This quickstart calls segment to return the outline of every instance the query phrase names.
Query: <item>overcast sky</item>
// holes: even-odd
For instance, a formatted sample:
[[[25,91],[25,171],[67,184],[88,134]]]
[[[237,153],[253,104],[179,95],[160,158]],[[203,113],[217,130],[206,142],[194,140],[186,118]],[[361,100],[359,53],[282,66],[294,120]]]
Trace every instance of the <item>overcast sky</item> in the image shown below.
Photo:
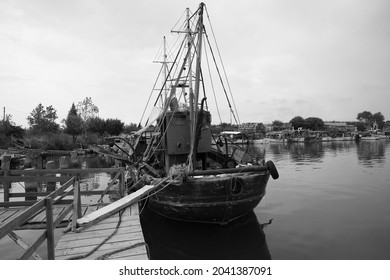
[[[337,120],[344,121],[355,120],[357,113],[367,110],[373,113],[381,112],[388,121],[390,116],[390,1],[386,0],[245,0],[233,1],[214,0],[205,2],[219,46],[241,121],[269,123],[275,120],[288,121],[296,116],[321,118],[325,121]],[[73,102],[77,104],[88,96],[99,109],[101,118],[117,118],[126,123],[138,123],[161,65],[152,63],[161,44],[163,35],[167,35],[188,6],[194,12],[200,1],[166,0],[162,1],[100,0],[0,0],[0,105],[17,125],[27,126],[26,118],[39,103],[45,106],[51,105],[57,110],[59,121],[66,117]],[[222,119],[229,123],[229,115]]]

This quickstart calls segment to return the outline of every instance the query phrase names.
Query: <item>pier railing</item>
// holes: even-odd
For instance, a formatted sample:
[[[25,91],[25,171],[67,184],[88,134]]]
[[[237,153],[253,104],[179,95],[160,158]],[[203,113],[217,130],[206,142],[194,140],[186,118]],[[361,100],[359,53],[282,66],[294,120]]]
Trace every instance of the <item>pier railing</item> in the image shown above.
[[[100,195],[100,202],[105,194],[114,193],[118,192],[110,190],[115,182],[119,179],[119,191],[121,196],[125,194],[124,168],[101,168],[79,169],[54,169],[32,170],[10,170],[6,158],[3,164],[3,170],[0,170],[0,182],[3,186],[4,190],[4,200],[0,203],[0,207],[9,208],[22,206],[27,207],[23,212],[16,217],[0,224],[0,239],[7,235],[26,250],[20,259],[28,259],[33,256],[38,247],[47,239],[47,245],[48,259],[54,259],[54,230],[72,210],[73,212],[72,220],[69,226],[74,231],[77,225],[77,219],[82,217],[81,195]],[[20,228],[24,224],[34,217],[43,212],[46,211],[46,230],[37,239],[32,245],[25,244],[13,231]],[[109,182],[105,190],[80,191],[80,179],[84,176],[91,173],[100,173],[105,172],[115,174]],[[56,184],[58,182],[63,183],[59,187],[55,185],[53,191],[39,192],[36,189],[32,191],[27,191],[16,193],[10,193],[11,185],[16,182],[33,183],[47,182]],[[54,221],[53,209],[53,205],[63,204],[67,205]],[[12,198],[21,198],[25,197],[25,201],[12,201]],[[69,199],[72,195],[74,199]]]
[[[115,174],[112,179],[108,183],[106,190],[80,190],[80,195],[101,195],[117,193],[111,189],[117,180],[119,180],[119,191],[122,196],[125,192],[125,172],[124,168],[102,168],[72,169],[53,169],[11,170],[10,171],[7,157],[4,157],[3,161],[3,170],[0,170],[0,184],[2,184],[4,189],[3,199],[2,203],[0,200],[0,207],[29,206],[35,203],[38,197],[48,195],[51,191],[55,189],[55,184],[49,192],[49,184],[58,182],[62,183],[67,181],[73,176],[80,179],[91,173],[104,173]],[[10,191],[12,183],[23,182],[25,185],[25,191],[11,193]],[[37,186],[31,187],[27,187],[30,183],[35,184],[44,182],[47,183],[47,192],[38,192]],[[19,198],[24,196],[24,201],[19,200],[11,201],[11,198]],[[69,203],[69,201],[64,200],[65,203]]]
[[[12,234],[13,239],[18,239],[18,236],[12,232],[30,219],[43,211],[46,211],[46,229],[37,239],[32,245],[25,247],[26,250],[20,259],[29,259],[40,245],[47,239],[48,259],[54,259],[54,230],[63,219],[67,215],[73,210],[73,217],[77,217],[81,216],[81,210],[79,186],[78,181],[76,181],[75,177],[72,177],[59,188],[46,196],[26,209],[19,215],[17,217],[6,222],[0,226],[0,239],[7,235]],[[53,205],[59,202],[62,198],[71,194],[74,193],[73,203],[66,208],[54,221],[53,219]],[[74,218],[75,222],[78,218]]]

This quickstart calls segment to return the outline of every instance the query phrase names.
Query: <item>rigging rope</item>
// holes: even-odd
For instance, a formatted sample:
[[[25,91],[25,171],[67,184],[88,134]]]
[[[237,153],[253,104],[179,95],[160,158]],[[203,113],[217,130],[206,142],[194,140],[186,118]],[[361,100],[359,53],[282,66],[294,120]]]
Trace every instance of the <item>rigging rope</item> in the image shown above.
[[[216,61],[213,50],[212,49],[209,39],[209,38],[205,29],[204,27],[205,33],[205,34],[209,47],[215,65],[219,78],[222,85],[223,90],[225,94],[226,100],[227,98],[228,105],[233,116],[236,122],[239,123],[235,115],[233,110],[228,96],[227,93],[225,86],[223,82],[223,80],[220,73],[219,68]]]
[[[214,85],[211,73],[209,61],[207,52],[205,46],[205,53],[207,65],[210,79],[210,81],[212,89],[214,100],[216,107],[219,118],[220,119],[220,123],[222,123],[222,120],[216,96]],[[206,43],[204,40],[204,44],[206,47]]]
[[[233,104],[236,114],[237,114],[238,124],[240,123],[240,119],[239,118],[238,113],[233,96],[230,85],[229,81],[227,78],[226,71],[223,62],[218,45],[216,39],[216,38],[211,22],[208,11],[206,5],[205,7],[206,13],[210,26],[210,27],[214,40],[222,67],[224,74],[228,87],[230,95],[232,99]]]

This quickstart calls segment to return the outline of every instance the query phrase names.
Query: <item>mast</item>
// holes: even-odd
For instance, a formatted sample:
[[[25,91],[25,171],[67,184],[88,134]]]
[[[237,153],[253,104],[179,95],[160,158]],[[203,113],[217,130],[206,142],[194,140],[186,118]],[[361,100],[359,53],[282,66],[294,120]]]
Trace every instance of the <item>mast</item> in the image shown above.
[[[164,50],[163,57],[163,71],[164,81],[166,81],[167,81],[167,59],[166,42],[166,38],[164,35],[163,40],[163,52]],[[167,99],[167,83],[165,82],[164,85],[164,98],[165,102]]]
[[[201,60],[202,46],[203,28],[204,30],[203,21],[203,13],[204,3],[202,2],[199,7],[199,13],[198,11],[199,16],[197,26],[198,39],[197,43],[196,52],[195,89],[194,97],[192,101],[193,111],[191,119],[191,152],[189,156],[189,169],[193,170],[194,166],[196,166],[197,142],[198,134],[197,136],[198,128],[198,110],[199,92],[200,82]]]
[[[188,75],[189,81],[188,79],[189,87],[189,101],[190,115],[190,119],[193,120],[194,118],[194,94],[192,84],[193,84],[192,79],[192,66],[191,51],[190,51],[192,44],[192,40],[190,24],[190,19],[189,8],[186,9],[187,13],[187,31],[186,29],[187,35],[187,41],[189,53],[188,64]],[[193,132],[193,128],[191,125],[190,131],[191,139],[194,135]]]

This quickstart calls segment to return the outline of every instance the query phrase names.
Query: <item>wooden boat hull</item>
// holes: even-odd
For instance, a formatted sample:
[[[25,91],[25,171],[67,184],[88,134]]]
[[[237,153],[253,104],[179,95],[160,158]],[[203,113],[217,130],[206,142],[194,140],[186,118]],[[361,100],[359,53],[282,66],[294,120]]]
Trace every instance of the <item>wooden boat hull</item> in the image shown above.
[[[197,178],[189,177],[185,182],[168,184],[155,194],[150,197],[147,206],[152,211],[165,217],[180,221],[225,224],[246,214],[251,211],[258,205],[265,194],[268,180],[270,175],[269,172],[252,172],[250,173],[241,173],[225,174],[221,176],[204,176]]]

